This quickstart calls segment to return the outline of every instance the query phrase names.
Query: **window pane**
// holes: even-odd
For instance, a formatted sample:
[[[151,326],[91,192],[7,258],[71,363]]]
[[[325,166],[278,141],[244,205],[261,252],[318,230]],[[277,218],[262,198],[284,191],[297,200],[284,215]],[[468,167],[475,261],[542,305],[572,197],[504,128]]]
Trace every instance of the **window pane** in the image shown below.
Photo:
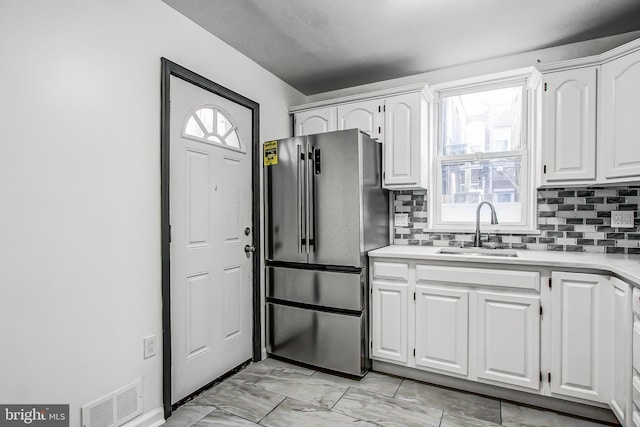
[[[240,143],[238,137],[237,132],[234,130],[227,136],[225,140],[227,144],[228,145],[232,147],[239,148],[240,148]]]
[[[454,96],[442,97],[441,108],[442,137],[441,152],[444,156],[468,154],[479,152],[490,152],[516,150],[521,149],[523,86],[491,90]]]
[[[219,111],[216,112],[217,122],[217,133],[222,136],[224,136],[231,127],[231,125],[228,119]]]
[[[184,133],[187,135],[192,136],[199,138],[200,138],[204,137],[204,133],[193,116],[191,116],[187,122]]]
[[[214,132],[213,122],[214,118],[214,110],[210,108],[202,108],[195,113],[203,124],[205,129],[209,134]]]
[[[495,205],[499,223],[521,223],[521,158],[508,158],[462,162],[445,162],[442,166],[442,192],[440,196],[441,212],[441,222],[475,222],[476,205],[482,201],[490,201]],[[489,221],[489,208],[482,208],[482,222]]]

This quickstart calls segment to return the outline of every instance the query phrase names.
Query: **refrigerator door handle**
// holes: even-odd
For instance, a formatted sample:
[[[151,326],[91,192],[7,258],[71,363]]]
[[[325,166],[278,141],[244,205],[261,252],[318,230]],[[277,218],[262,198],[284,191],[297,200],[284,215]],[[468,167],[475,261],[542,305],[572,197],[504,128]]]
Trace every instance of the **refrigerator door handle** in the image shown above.
[[[311,253],[310,252],[310,239],[311,217],[311,193],[310,188],[311,178],[310,173],[311,169],[306,161],[304,163],[305,185],[305,219],[306,223],[305,232],[305,249],[307,254]],[[310,146],[308,142],[305,151],[305,158],[307,159],[312,156],[309,155]]]
[[[317,243],[315,239],[316,238],[315,227],[315,217],[316,213],[315,196],[315,148],[310,145],[309,150],[307,166],[308,184],[307,191],[309,200],[308,207],[308,217],[307,223],[308,233],[309,253],[313,250]]]
[[[305,210],[303,206],[304,189],[303,184],[304,174],[304,170],[301,172],[304,167],[304,157],[302,153],[302,147],[297,144],[297,174],[296,179],[297,195],[296,199],[297,207],[297,244],[299,253],[303,253],[303,244],[305,244],[304,212]]]

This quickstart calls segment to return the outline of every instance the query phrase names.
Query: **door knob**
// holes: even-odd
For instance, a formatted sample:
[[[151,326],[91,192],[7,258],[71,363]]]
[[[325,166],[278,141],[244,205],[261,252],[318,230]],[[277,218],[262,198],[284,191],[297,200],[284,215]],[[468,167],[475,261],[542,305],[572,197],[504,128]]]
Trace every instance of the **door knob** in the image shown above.
[[[255,252],[256,249],[254,245],[245,245],[244,250],[247,253],[251,253]]]

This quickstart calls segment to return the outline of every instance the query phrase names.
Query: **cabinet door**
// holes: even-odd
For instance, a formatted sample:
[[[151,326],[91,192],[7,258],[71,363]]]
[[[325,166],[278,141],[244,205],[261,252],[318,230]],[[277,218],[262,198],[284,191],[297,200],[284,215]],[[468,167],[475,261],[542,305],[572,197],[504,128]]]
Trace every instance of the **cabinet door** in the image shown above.
[[[613,60],[602,65],[601,82],[601,98],[599,106],[601,133],[599,137],[599,149],[604,161],[603,168],[605,179],[626,178],[640,177],[640,145],[638,138],[640,131],[640,50],[624,56]]]
[[[371,309],[372,315],[372,358],[408,363],[408,350],[407,346],[408,330],[408,313],[407,309],[408,303],[408,283],[396,283],[372,281],[372,305]]]
[[[294,122],[295,136],[300,136],[318,133],[328,132],[337,130],[336,122],[337,122],[337,107],[327,107],[314,110],[300,112],[294,114]]]
[[[464,290],[446,289],[423,285],[417,285],[415,310],[416,320],[415,328],[416,340],[416,353],[415,364],[419,367],[431,368],[463,375],[467,375],[468,343],[468,311],[469,291]]]
[[[510,384],[532,389],[539,390],[540,374],[540,301],[538,296],[515,295],[484,292],[477,292],[478,332],[477,340],[478,360],[478,379]]]
[[[380,141],[382,140],[382,128],[384,100],[381,99],[370,100],[339,105],[337,108],[338,124],[338,130],[357,128],[369,134],[371,137]]]
[[[427,112],[426,101],[420,93],[412,93],[389,97],[385,101],[384,165],[383,185],[388,188],[415,188],[423,185],[421,177],[421,164],[426,168],[426,159],[422,159],[426,152],[426,134]]]
[[[608,403],[609,379],[610,374],[607,368],[609,361],[605,354],[611,346],[605,344],[608,335],[606,317],[609,312],[606,306],[606,294],[609,287],[607,278],[593,274],[585,274],[552,272],[551,343],[551,392],[555,393],[604,403]]]
[[[551,73],[544,76],[543,109],[543,145],[542,149],[543,161],[543,178],[545,182],[558,183],[562,181],[581,180],[592,180],[596,178],[596,82],[597,74],[596,67],[585,68]]]
[[[632,358],[631,350],[632,332],[632,302],[630,285],[616,278],[611,278],[610,281],[613,287],[613,301],[612,308],[613,312],[612,351],[612,387],[610,407],[622,425],[632,425],[629,420],[631,411]]]

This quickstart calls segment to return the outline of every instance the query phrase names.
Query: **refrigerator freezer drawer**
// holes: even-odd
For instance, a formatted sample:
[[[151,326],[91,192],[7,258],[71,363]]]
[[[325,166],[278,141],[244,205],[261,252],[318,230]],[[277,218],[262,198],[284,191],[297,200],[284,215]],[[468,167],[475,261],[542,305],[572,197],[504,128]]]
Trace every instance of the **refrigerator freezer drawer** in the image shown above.
[[[364,309],[366,286],[364,270],[358,273],[335,272],[268,266],[267,271],[267,297],[292,302],[342,309],[360,311]]]
[[[268,303],[267,308],[268,329],[267,334],[267,353],[308,364],[349,374],[360,376],[365,373],[365,315],[353,316],[299,308],[290,306]]]

